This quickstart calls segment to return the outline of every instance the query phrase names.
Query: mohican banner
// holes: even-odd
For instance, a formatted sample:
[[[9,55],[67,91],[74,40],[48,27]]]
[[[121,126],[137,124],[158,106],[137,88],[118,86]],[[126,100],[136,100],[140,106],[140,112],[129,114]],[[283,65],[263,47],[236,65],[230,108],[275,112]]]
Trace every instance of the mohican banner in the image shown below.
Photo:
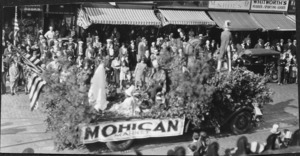
[[[251,6],[251,10],[258,11],[279,11],[284,12],[288,10],[289,2],[289,0],[252,0]]]
[[[81,140],[83,144],[98,142],[123,141],[121,140],[137,139],[155,137],[159,137],[178,136],[183,134],[184,128],[184,124],[185,118],[177,118],[173,119],[145,119],[128,121],[112,122],[106,122],[100,123],[96,125],[86,125],[81,128]]]

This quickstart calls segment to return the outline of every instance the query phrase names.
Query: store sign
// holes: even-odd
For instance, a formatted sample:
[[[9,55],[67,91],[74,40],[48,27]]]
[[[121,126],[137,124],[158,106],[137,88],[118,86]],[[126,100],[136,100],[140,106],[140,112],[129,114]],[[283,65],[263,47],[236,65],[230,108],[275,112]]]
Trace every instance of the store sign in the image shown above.
[[[289,3],[289,0],[252,0],[251,9],[251,10],[268,11],[287,11]]]
[[[250,8],[250,2],[252,1],[248,0],[240,0],[238,1],[209,1],[209,8],[214,9],[224,9],[241,10],[249,10]]]
[[[35,11],[39,12],[43,11],[42,6],[38,5],[27,5],[25,6],[24,6],[23,10],[26,11]]]
[[[185,118],[177,118],[175,119],[166,119],[162,120],[158,119],[145,119],[129,121],[111,122],[101,123],[97,125],[90,125],[81,127],[82,132],[81,139],[84,144],[88,143],[101,142],[119,141],[139,138],[162,137],[183,135],[184,125]]]
[[[295,13],[296,11],[296,9],[295,0],[290,0],[289,7],[288,8],[288,12],[291,13]]]

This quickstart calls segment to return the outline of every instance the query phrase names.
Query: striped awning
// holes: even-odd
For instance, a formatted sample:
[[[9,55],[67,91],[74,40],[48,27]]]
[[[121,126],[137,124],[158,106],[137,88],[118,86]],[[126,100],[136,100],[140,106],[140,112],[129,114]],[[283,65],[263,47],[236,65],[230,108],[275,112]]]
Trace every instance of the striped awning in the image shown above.
[[[160,21],[159,21],[155,15],[153,10],[146,10],[132,9],[124,9],[104,8],[96,8],[86,7],[85,10],[88,17],[91,23],[96,24],[102,24],[123,25],[161,25]]]
[[[296,19],[295,15],[287,15],[286,17],[295,23],[296,23]]]
[[[296,31],[296,24],[297,23],[293,22],[287,18],[286,17],[285,15],[281,14],[262,13],[261,13],[251,13],[250,15],[254,18],[265,31],[271,30],[276,31]]]
[[[223,28],[226,20],[230,20],[231,21],[230,30],[233,31],[253,31],[258,29],[261,28],[251,17],[248,13],[238,12],[222,12],[210,11],[208,12],[211,17],[217,24],[220,28]]]
[[[210,19],[206,14],[204,11],[195,11],[177,10],[159,10],[164,19],[163,21],[163,25],[171,24],[178,25],[215,25],[215,22]]]

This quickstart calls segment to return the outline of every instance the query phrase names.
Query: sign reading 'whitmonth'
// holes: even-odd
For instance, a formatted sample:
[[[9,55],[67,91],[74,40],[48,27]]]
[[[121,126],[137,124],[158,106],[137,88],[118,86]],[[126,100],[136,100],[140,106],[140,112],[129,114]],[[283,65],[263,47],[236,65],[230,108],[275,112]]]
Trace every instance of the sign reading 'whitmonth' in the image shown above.
[[[241,10],[249,10],[250,8],[250,0],[237,0],[239,1],[235,0],[237,1],[209,1],[209,8],[216,9],[224,9]]]
[[[252,0],[251,9],[252,10],[271,11],[287,11],[289,3],[289,0]]]
[[[117,141],[133,139],[140,138],[161,137],[174,136],[182,135],[184,127],[184,118],[179,118],[175,119],[166,119],[162,120],[158,119],[152,119],[134,120],[130,121],[110,122],[100,123],[96,125],[91,125],[81,127],[81,139],[84,144],[88,143],[99,142],[104,142]]]

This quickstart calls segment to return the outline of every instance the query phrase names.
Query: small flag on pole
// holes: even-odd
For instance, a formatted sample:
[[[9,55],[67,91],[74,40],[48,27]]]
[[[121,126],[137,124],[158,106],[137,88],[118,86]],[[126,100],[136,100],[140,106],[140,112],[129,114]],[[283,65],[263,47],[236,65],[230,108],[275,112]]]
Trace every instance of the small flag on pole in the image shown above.
[[[84,29],[86,29],[91,25],[91,21],[90,23],[88,16],[82,8],[80,10],[79,8],[78,14],[77,25],[83,28]]]
[[[31,111],[35,110],[38,106],[38,101],[37,103],[40,94],[42,90],[42,89],[46,83],[41,77],[36,74],[33,74],[30,80],[28,85],[29,91],[30,107]]]

